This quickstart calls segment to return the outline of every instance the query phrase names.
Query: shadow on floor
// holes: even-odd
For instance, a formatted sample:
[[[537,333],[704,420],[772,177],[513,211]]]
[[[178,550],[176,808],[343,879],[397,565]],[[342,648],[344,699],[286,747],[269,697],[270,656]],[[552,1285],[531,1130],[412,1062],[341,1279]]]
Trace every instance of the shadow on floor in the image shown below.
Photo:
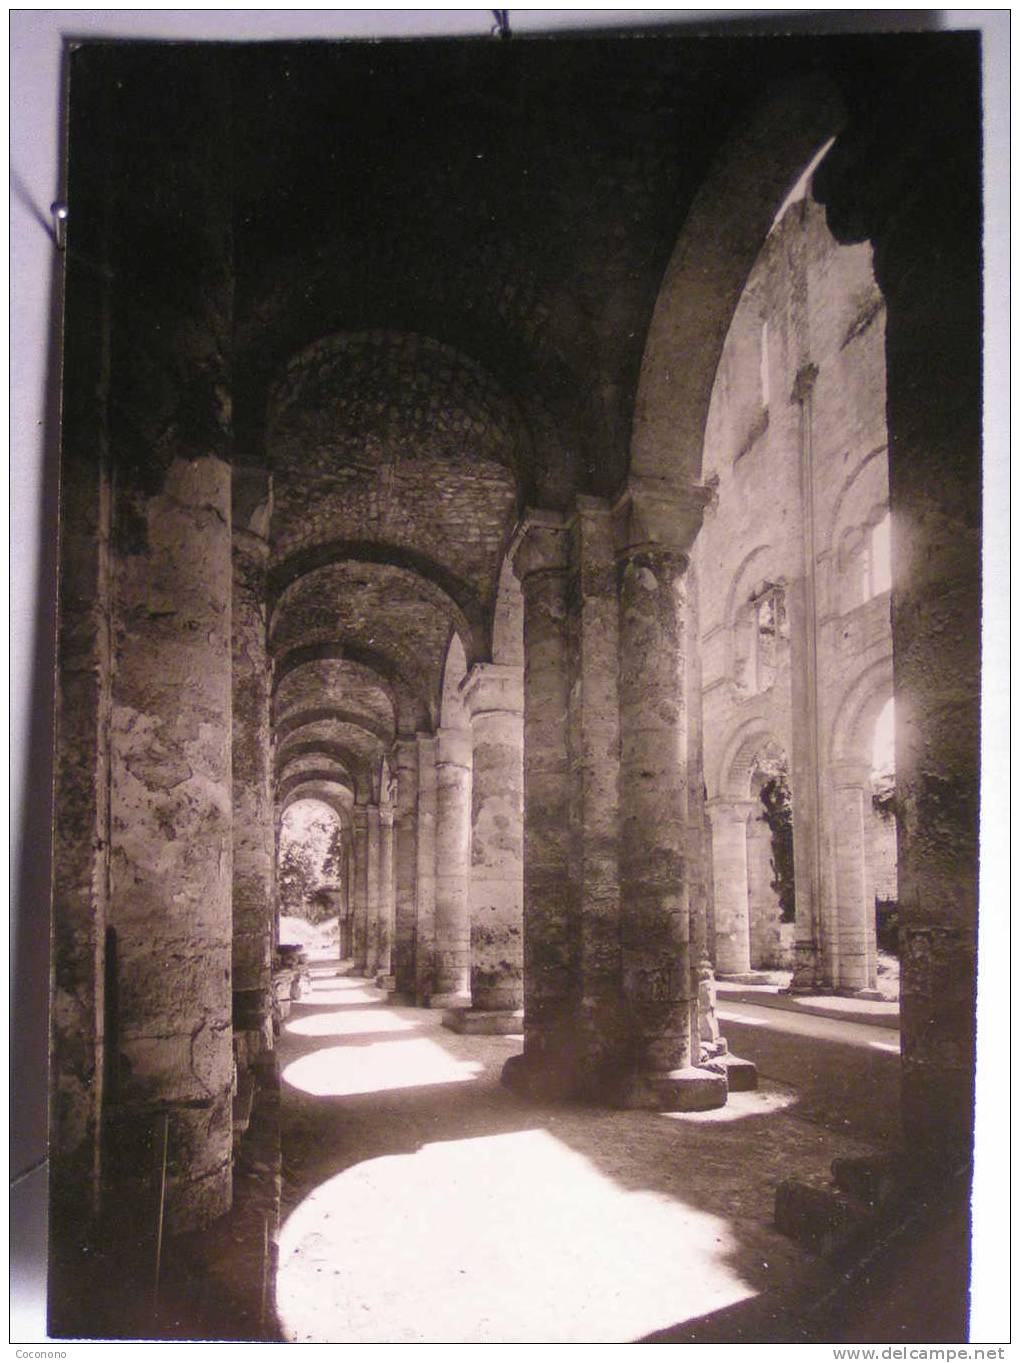
[[[797,1094],[766,1081],[758,1094],[734,1095],[722,1113],[686,1117],[525,1103],[499,1086],[499,1070],[520,1039],[461,1037],[442,1028],[436,1012],[385,1005],[373,986],[318,966],[310,995],[296,1006],[280,1040],[284,1200],[280,1287],[284,1337],[354,1341],[501,1342],[690,1339],[767,1342],[829,1342],[839,1324],[830,1305],[842,1280],[831,1266],[810,1258],[772,1228],[774,1189],[784,1177],[824,1178],[833,1157],[868,1153],[875,1145],[821,1124],[818,1105],[802,1118]],[[847,1066],[857,1076],[843,1088],[848,1104],[868,1104],[869,1066]],[[423,1216],[457,1226],[458,1247],[445,1247],[442,1225],[421,1224]],[[947,1236],[943,1256],[949,1263],[961,1237]],[[655,1247],[639,1275],[646,1241]]]

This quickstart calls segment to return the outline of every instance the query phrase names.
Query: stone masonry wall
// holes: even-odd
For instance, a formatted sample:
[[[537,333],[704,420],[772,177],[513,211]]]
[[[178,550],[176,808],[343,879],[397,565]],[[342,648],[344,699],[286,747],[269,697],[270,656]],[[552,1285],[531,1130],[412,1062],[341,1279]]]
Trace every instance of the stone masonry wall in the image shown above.
[[[868,567],[871,533],[889,505],[884,414],[884,305],[872,273],[868,246],[838,247],[827,230],[823,211],[808,198],[791,205],[766,242],[735,315],[720,364],[707,425],[704,478],[717,492],[694,552],[703,585],[701,626],[706,780],[709,798],[758,799],[751,778],[754,756],[771,741],[786,755],[793,797],[799,935],[808,937],[820,982],[838,985],[836,860],[839,837],[831,791],[834,731],[872,675],[881,688],[883,665],[892,655],[888,584],[876,594]],[[752,968],[793,963],[781,946],[773,894],[767,885],[768,857],[755,842],[748,847],[747,873],[751,891]],[[759,603],[771,594],[780,605],[771,639],[759,629]],[[858,736],[862,759],[870,758],[869,734]],[[810,393],[809,427],[804,424],[803,393]]]

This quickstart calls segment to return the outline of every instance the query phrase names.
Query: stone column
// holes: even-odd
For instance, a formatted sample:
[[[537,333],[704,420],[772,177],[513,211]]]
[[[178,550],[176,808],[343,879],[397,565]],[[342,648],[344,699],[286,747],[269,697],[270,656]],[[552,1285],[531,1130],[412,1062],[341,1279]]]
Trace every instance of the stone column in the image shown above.
[[[57,768],[51,1070],[52,1100],[51,1323],[72,1336],[87,1333],[60,1300],[65,1264],[80,1307],[96,1211],[112,1233],[128,1237],[155,1224],[154,1167],[166,1132],[165,1231],[170,1235],[197,1227],[228,1210],[231,1193],[231,897],[232,893],[231,692],[231,351],[234,320],[230,103],[218,61],[207,53],[188,56],[97,45],[72,56],[71,194],[77,210],[66,253],[68,321],[62,443],[62,580],[60,734],[66,744]],[[135,131],[147,116],[160,128],[165,158],[141,146]],[[188,116],[170,117],[179,87],[188,89]]]
[[[472,754],[470,871],[468,889],[471,954],[470,968],[471,1008],[449,1010],[443,1023],[460,1032],[504,1034],[522,1030],[523,772],[523,679],[521,666],[475,664],[462,684],[461,693],[471,724]]]
[[[380,989],[393,989],[394,981],[392,973],[392,945],[395,919],[394,878],[394,810],[392,804],[386,804],[379,809],[379,909],[376,964],[377,974],[376,984]]]
[[[233,665],[232,757],[233,822],[233,937],[232,970],[234,1049],[238,1064],[245,1067],[261,1050],[272,1048],[272,965],[274,926],[275,844],[272,768],[271,689],[266,630],[266,579],[271,496],[270,477],[262,470],[235,468],[232,487],[233,529],[232,661]]]
[[[367,972],[368,934],[368,909],[367,888],[368,866],[368,808],[364,805],[355,805],[353,812],[352,870],[353,881],[352,886],[352,937],[353,973],[363,977]]]
[[[415,939],[416,909],[418,796],[418,744],[414,737],[397,739],[395,755],[395,765],[397,776],[397,798],[395,818],[395,925],[393,949],[394,988],[402,1001],[412,1002],[415,994]]]
[[[435,965],[436,851],[437,785],[436,762],[438,739],[423,733],[417,735],[418,761],[418,796],[416,862],[416,910],[414,952],[414,996],[418,1006],[428,1006],[435,987]]]
[[[747,975],[751,969],[750,947],[747,824],[753,809],[752,801],[712,800],[707,806],[712,828],[715,922],[716,974],[722,978]]]
[[[437,735],[436,770],[436,839],[434,977],[430,1007],[441,1008],[467,1005],[470,1001],[470,919],[468,901],[471,793],[471,736],[468,730],[441,729]]]
[[[870,905],[866,863],[865,825],[866,799],[870,799],[869,770],[857,763],[840,763],[833,772],[833,825],[838,945],[838,985],[843,990],[869,991],[875,988],[874,963],[869,963],[868,914],[874,915],[873,899]]]
[[[579,897],[580,1034],[587,1082],[596,1097],[603,1075],[617,1067],[624,1028],[620,1014],[620,984],[619,803],[618,603],[611,509],[604,499],[579,495],[569,524],[570,572],[568,581],[570,808],[570,875]]]
[[[373,980],[378,973],[382,884],[381,865],[380,809],[378,805],[370,804],[367,808],[366,893],[366,977]]]
[[[726,1076],[698,1068],[697,988],[692,959],[687,855],[687,720],[685,700],[687,556],[699,526],[707,491],[692,488],[684,501],[668,499],[632,483],[616,507],[618,531],[620,762],[620,870],[622,987],[628,1027],[626,1062],[616,1096],[622,1106],[695,1111],[726,1103]]]
[[[111,735],[110,805],[111,815],[110,922],[115,934],[117,1010],[114,1093],[121,1118],[132,1139],[158,1139],[164,1115],[168,1124],[169,1168],[166,1209],[170,1231],[204,1223],[230,1207],[233,1052],[231,1046],[232,871],[231,716],[231,503],[229,466],[216,458],[174,459],[157,493],[120,493],[118,511],[137,530],[116,557],[115,657]]]
[[[525,670],[524,675],[524,1053],[504,1065],[503,1081],[513,1089],[537,1095],[569,1096],[577,1092],[582,1080],[578,1065],[579,947],[577,887],[571,876],[569,828],[570,790],[568,727],[570,681],[567,595],[569,552],[568,529],[562,517],[552,512],[531,512],[522,524],[513,554],[514,570],[521,583],[524,605]]]
[[[902,78],[886,108],[872,99],[856,109],[814,181],[838,241],[871,240],[876,278],[886,300],[887,405],[893,561],[892,616],[896,734],[903,1127],[913,1167],[937,1174],[966,1167],[972,1150],[974,1088],[980,720],[982,348],[980,48],[977,35],[957,35],[955,43],[932,43]]]

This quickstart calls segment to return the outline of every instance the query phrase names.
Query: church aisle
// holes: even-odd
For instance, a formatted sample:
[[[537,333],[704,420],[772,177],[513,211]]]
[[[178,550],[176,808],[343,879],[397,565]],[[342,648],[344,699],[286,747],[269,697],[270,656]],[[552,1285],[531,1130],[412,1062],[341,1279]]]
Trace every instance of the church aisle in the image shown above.
[[[832,1286],[837,1275],[777,1233],[771,1224],[775,1187],[784,1177],[825,1177],[832,1157],[867,1153],[869,1146],[820,1129],[797,1117],[795,1093],[774,1085],[732,1096],[723,1110],[687,1115],[526,1104],[499,1086],[501,1064],[520,1047],[520,1037],[460,1036],[442,1027],[440,1011],[388,1006],[383,992],[324,963],[313,968],[312,990],[294,1008],[279,1040],[284,1181],[277,1301],[283,1339],[327,1342],[627,1342],[680,1325],[697,1333],[702,1318],[771,1323],[776,1341],[805,1340],[798,1302],[816,1300]]]

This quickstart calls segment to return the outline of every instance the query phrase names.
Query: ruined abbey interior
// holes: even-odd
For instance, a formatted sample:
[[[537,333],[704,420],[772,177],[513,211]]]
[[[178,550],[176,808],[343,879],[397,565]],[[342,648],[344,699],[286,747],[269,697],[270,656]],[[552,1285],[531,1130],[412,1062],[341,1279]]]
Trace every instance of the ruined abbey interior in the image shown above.
[[[973,1128],[980,616],[981,256],[979,40],[968,32],[826,38],[647,37],[363,44],[80,44],[70,50],[50,1083],[50,1329],[54,1335],[354,1340],[354,1326],[294,1323],[283,1308],[288,1206],[293,1170],[328,1156],[333,1127],[318,1126],[314,1156],[288,1147],[311,1118],[293,1038],[332,1036],[319,1069],[364,1061],[354,1109],[330,1108],[339,1142],[398,1091],[434,1103],[435,1142],[482,1141],[478,1103],[497,1113],[495,1142],[535,1130],[583,1149],[597,1123],[655,1145],[651,1188],[682,1207],[688,1182],[728,1233],[774,1252],[791,1281],[899,1238],[901,1269],[921,1243],[945,1320],[928,1328],[866,1277],[827,1314],[739,1315],[773,1289],[746,1267],[742,1292],[714,1296],[693,1257],[685,1303],[662,1287],[646,1328],[594,1315],[550,1335],[521,1298],[511,1327],[478,1320],[465,1276],[442,1324],[393,1325],[407,1276],[366,1339],[629,1341],[674,1326],[676,1340],[966,1339],[968,1182]],[[772,1142],[752,1215],[720,1191],[770,1118],[739,1105],[775,1099],[768,1065],[725,1019],[725,989],[877,1008],[892,934],[899,971],[899,1046],[885,1138],[853,1147],[822,1123]],[[308,801],[335,827],[335,962],[309,965],[280,932],[280,829]],[[373,1079],[372,1062],[404,1032],[418,1036],[406,1079]],[[533,1260],[526,1224],[506,1216],[491,1232]],[[187,1270],[196,1262],[220,1294],[199,1313]],[[490,1180],[528,1183],[527,1166],[492,1157]],[[126,1283],[149,1317],[111,1307],[111,1283]],[[421,1150],[395,1119],[380,1155]],[[628,1184],[619,1162],[589,1154],[603,1184]],[[435,1078],[447,1047],[467,1083]],[[580,1215],[554,1173],[564,1223]]]

